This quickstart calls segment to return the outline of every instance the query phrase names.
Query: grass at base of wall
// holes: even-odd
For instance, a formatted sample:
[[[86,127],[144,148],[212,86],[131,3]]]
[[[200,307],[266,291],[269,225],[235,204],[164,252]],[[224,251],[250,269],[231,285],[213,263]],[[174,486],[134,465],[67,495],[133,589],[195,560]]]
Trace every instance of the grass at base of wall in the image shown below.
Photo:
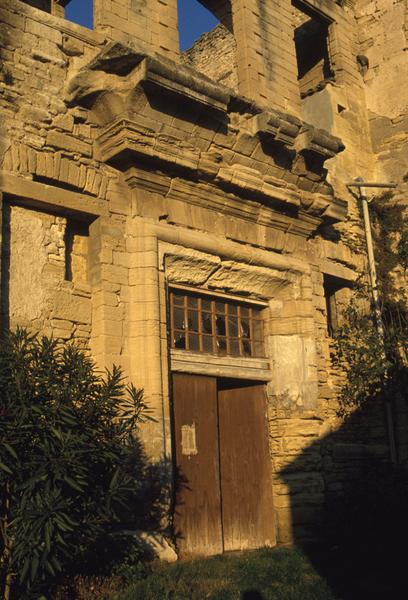
[[[287,548],[266,549],[228,554],[191,561],[181,561],[172,565],[159,565],[145,579],[131,583],[122,591],[111,596],[110,600],[224,600],[336,600],[326,581],[318,575],[309,561],[300,550]]]

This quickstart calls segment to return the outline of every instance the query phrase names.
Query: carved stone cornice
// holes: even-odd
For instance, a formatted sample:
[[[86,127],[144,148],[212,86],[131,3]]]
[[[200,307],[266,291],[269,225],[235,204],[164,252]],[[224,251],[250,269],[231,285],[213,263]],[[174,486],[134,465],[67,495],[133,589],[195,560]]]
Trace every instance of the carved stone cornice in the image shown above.
[[[285,115],[277,111],[265,111],[256,115],[248,121],[248,129],[255,135],[260,135],[270,142],[279,142],[289,148],[293,148],[299,153],[310,153],[324,160],[332,158],[338,153],[344,150],[345,146],[339,138],[334,136],[323,130],[303,122],[299,119],[290,115]]]
[[[295,142],[295,147],[298,153],[309,154],[324,161],[333,157],[337,154],[343,151],[345,147],[340,138],[334,136],[323,130],[304,123]]]
[[[303,237],[309,237],[321,223],[321,216],[309,214],[300,205],[299,210],[283,212],[282,208],[283,204],[277,204],[278,198],[270,199],[269,206],[262,205],[254,199],[243,199],[241,194],[234,194],[232,188],[228,194],[217,183],[199,182],[178,178],[173,178],[157,172],[153,173],[145,169],[132,166],[124,174],[124,179],[131,188],[145,190],[150,193],[161,195],[169,199],[179,200],[220,213],[224,213],[229,215],[257,225],[271,227],[276,230],[286,232]],[[330,198],[327,198],[322,210],[326,208]]]
[[[289,147],[293,147],[302,125],[302,121],[290,115],[284,115],[277,111],[265,111],[251,118],[248,122],[248,129],[255,135],[264,135],[271,141],[279,142]]]
[[[97,140],[103,161],[120,165],[124,156],[134,155],[158,163],[164,163],[178,170],[198,170],[201,154],[199,149],[184,143],[175,137],[163,134],[157,134],[153,131],[148,129],[134,120],[127,118],[120,118],[106,126]]]
[[[307,213],[310,217],[306,229],[309,235],[311,224],[316,228],[323,218],[335,221],[345,219],[347,206],[330,195],[317,193],[331,186],[324,185],[326,174],[323,162],[344,149],[341,140],[324,131],[307,124],[296,117],[276,110],[260,111],[255,106],[252,114],[230,111],[233,94],[228,88],[213,82],[193,69],[157,56],[150,56],[136,47],[129,48],[119,43],[111,43],[86,67],[68,83],[66,100],[70,104],[81,104],[90,110],[92,120],[99,128],[99,134],[95,140],[101,160],[112,165],[124,173],[129,183],[136,180],[126,175],[134,162],[141,164],[154,175],[157,170],[171,178],[182,178],[195,182],[207,182],[222,193],[232,194],[239,199],[258,202],[301,221]],[[241,147],[243,142],[252,148],[249,153]],[[184,201],[189,202],[189,195],[185,194]],[[304,188],[311,189],[313,193],[305,192]],[[198,115],[205,120],[198,123]]]
[[[100,54],[75,76],[70,81],[67,87],[66,99],[69,104],[78,102],[88,106],[96,101],[97,97],[110,91],[119,93],[124,99],[124,108],[132,111],[132,91],[140,86],[157,88],[158,93],[167,93],[182,97],[183,101],[189,101],[207,108],[212,111],[226,113],[231,95],[229,89],[215,83],[189,67],[164,58],[147,55],[145,50],[140,49],[135,45],[130,48],[118,42],[112,42],[103,49]]]

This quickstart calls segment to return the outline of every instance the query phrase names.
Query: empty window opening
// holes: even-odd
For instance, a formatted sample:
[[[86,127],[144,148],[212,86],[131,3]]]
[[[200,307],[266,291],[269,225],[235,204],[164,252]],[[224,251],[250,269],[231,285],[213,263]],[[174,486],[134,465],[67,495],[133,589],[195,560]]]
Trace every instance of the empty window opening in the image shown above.
[[[313,12],[297,2],[293,2],[292,9],[292,15],[294,30],[294,37],[297,61],[298,73],[298,78],[301,97],[304,97],[322,88],[327,81],[333,80],[333,73],[330,63],[328,40],[330,22],[318,14]]]
[[[93,0],[23,0],[26,4],[52,14],[58,17],[63,18],[88,28],[93,29]]]
[[[215,28],[220,22],[218,18],[202,4],[196,0],[178,0],[178,25],[181,51],[187,50],[204,34]]]
[[[65,15],[66,19],[90,29],[94,28],[93,27],[93,0],[70,0],[66,7],[65,11]]]
[[[71,281],[75,284],[84,284],[88,283],[88,245],[89,235],[88,224],[71,219],[67,221],[65,233],[65,280]]]
[[[223,298],[195,294],[181,290],[171,289],[170,296],[171,348],[213,354],[220,356],[265,357],[262,310],[259,306],[227,300]]]
[[[342,315],[350,299],[351,282],[332,276],[324,274],[324,291],[326,306],[327,332],[330,337],[334,337],[339,328],[342,324]]]
[[[46,12],[51,13],[51,1],[53,0],[22,0],[27,4],[35,8],[37,8]]]

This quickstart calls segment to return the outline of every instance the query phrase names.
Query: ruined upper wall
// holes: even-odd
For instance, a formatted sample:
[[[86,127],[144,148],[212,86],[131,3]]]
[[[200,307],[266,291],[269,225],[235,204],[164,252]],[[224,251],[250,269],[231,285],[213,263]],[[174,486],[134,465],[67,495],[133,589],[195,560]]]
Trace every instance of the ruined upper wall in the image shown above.
[[[235,47],[233,68],[236,73],[236,85],[238,93],[265,106],[272,106],[299,116],[301,112],[299,87],[297,82],[298,74],[298,61],[294,33],[296,26],[293,20],[293,4],[291,0],[225,0],[217,2],[213,0],[200,0],[202,4],[215,14],[234,39]],[[94,0],[94,29],[108,39],[139,47],[143,49],[177,61],[179,56],[177,0]],[[329,56],[327,60],[326,71],[332,73],[338,83],[351,82],[355,76],[355,55],[353,51],[353,14],[347,4],[330,0],[296,0],[295,4],[308,14],[315,14],[326,23]],[[49,0],[49,12],[62,17],[64,8],[69,0]],[[39,2],[43,0],[29,0],[25,3]],[[309,79],[305,78],[305,86],[309,85]]]
[[[191,48],[181,55],[182,62],[187,65],[206,75],[212,80],[225,85],[231,88],[238,94],[238,77],[236,59],[237,49],[235,40],[231,32],[221,24],[209,33],[203,35],[199,39]]]
[[[361,56],[365,59],[364,76],[367,107],[369,114],[374,151],[377,155],[383,178],[400,182],[408,172],[408,162],[406,149],[408,142],[408,94],[407,90],[408,72],[407,36],[408,32],[408,4],[403,0],[379,0],[375,1],[361,0],[355,5]]]

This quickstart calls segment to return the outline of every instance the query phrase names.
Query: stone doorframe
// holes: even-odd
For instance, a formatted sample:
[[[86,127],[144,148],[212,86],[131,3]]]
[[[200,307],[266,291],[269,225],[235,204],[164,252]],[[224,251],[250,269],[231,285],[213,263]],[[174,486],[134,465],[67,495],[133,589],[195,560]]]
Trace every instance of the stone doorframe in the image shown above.
[[[220,290],[247,299],[264,300],[267,304],[265,326],[265,342],[268,365],[263,361],[258,367],[268,371],[270,381],[267,386],[270,422],[272,428],[277,415],[295,409],[313,410],[317,406],[318,394],[311,274],[309,265],[299,259],[245,245],[216,236],[166,224],[154,224],[136,216],[127,223],[126,246],[129,253],[129,273],[130,293],[128,335],[130,362],[130,378],[144,389],[146,400],[154,412],[157,422],[144,425],[144,437],[148,454],[154,460],[171,459],[172,447],[170,411],[170,382],[171,369],[167,322],[167,289],[170,284],[183,284],[215,291]],[[172,359],[178,361],[177,371],[183,370],[179,356]]]

